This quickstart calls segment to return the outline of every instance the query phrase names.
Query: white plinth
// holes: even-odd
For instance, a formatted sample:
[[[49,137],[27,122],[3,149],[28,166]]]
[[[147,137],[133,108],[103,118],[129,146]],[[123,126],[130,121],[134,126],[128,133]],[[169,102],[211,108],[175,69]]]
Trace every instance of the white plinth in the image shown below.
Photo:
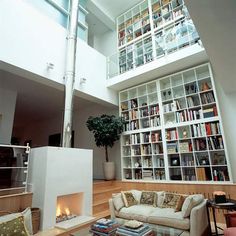
[[[57,197],[64,195],[78,193],[82,193],[83,196],[79,203],[81,209],[78,215],[85,216],[92,216],[92,172],[93,174],[92,165],[92,150],[70,148],[48,147],[42,147],[40,148],[33,148],[30,155],[29,178],[29,183],[32,184],[33,197],[33,201],[32,203],[33,207],[38,207],[41,211],[41,230],[49,229],[55,227],[56,223],[56,213]]]

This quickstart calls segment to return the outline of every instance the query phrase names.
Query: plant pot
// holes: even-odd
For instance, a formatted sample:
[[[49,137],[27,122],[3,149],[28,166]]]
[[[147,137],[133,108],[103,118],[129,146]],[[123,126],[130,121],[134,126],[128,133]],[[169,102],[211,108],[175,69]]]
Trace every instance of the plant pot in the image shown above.
[[[106,180],[111,180],[115,179],[115,163],[113,162],[104,162],[103,164],[104,176]]]

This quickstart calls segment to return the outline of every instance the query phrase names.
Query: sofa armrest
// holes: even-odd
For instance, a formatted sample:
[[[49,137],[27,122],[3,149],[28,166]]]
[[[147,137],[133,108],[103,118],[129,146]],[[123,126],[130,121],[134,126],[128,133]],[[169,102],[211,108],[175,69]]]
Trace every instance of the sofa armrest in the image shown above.
[[[116,218],[115,215],[115,210],[114,206],[113,201],[112,199],[109,199],[109,207],[111,219],[115,219]]]
[[[207,200],[205,198],[204,201],[198,205],[194,207],[191,211],[190,218],[190,236],[199,236],[203,235],[206,230],[208,227],[208,222],[206,208],[206,204]]]

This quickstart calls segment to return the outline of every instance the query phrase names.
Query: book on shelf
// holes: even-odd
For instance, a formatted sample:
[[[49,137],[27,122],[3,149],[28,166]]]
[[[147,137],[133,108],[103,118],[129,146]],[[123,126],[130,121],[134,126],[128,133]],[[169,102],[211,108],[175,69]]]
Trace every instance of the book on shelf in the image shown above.
[[[206,135],[205,127],[204,124],[193,124],[191,127],[191,129],[193,137],[201,137]]]
[[[141,155],[145,155],[146,154],[147,155],[152,153],[151,147],[150,143],[149,145],[142,145],[141,154]]]
[[[167,130],[166,133],[166,139],[169,140],[174,140],[178,139],[178,134],[176,129],[172,130]]]
[[[217,116],[218,114],[216,106],[211,107],[206,109],[203,109],[203,117],[206,118]]]
[[[176,143],[167,143],[167,153],[169,154],[173,154],[178,152],[178,144]]]
[[[208,137],[208,139],[209,149],[211,150],[224,149],[223,140],[221,136],[216,137],[210,136],[212,137]]]
[[[159,144],[154,144],[153,147],[153,154],[162,154],[163,152],[162,144],[158,143]]]
[[[228,175],[225,174],[224,170],[219,170],[221,169],[217,170],[216,169],[214,170],[213,171],[213,177],[214,181],[228,181]]]
[[[204,167],[197,167],[196,169],[197,179],[200,181],[204,180],[203,181],[207,180],[206,176],[205,169]]]
[[[217,123],[207,123],[205,124],[206,130],[206,132],[208,136],[210,135],[214,135],[221,134],[221,132],[219,122],[215,122]]]
[[[160,126],[160,117],[152,117],[150,120],[150,125],[151,127],[155,127]]]
[[[131,137],[131,144],[139,144],[140,142],[140,138],[139,134],[132,134]]]
[[[183,153],[184,152],[189,152],[190,150],[189,146],[189,142],[180,142],[179,145],[179,151]]]

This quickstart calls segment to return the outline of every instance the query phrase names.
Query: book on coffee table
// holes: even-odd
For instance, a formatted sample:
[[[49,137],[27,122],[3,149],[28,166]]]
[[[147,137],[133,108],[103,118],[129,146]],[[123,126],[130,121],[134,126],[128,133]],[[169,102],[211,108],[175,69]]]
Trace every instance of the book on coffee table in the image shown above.
[[[137,228],[130,228],[125,226],[121,226],[117,228],[117,232],[116,230],[117,235],[124,236],[145,236],[152,235],[152,231],[149,226],[145,225],[143,225]]]

